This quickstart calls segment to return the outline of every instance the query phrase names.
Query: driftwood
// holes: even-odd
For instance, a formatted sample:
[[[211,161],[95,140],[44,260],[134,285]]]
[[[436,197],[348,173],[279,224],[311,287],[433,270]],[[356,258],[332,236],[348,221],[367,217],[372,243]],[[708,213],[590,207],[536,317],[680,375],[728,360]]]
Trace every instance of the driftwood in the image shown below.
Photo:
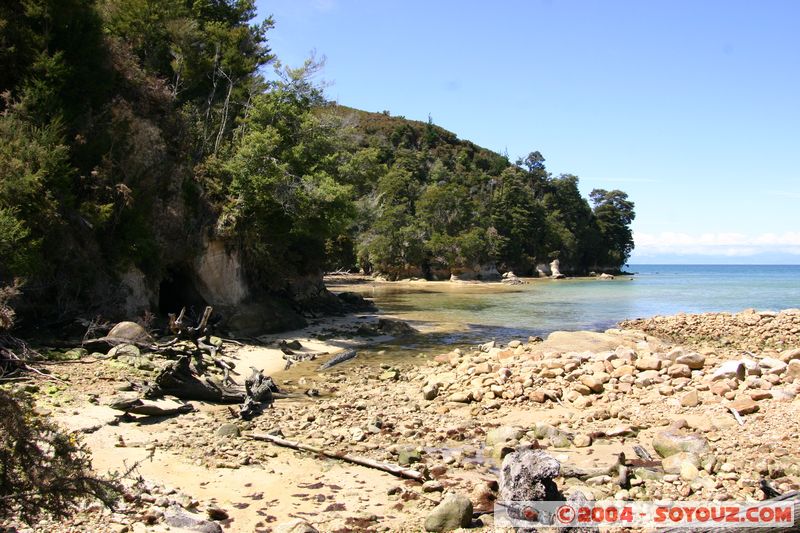
[[[0,382],[17,380],[35,376],[60,382],[63,381],[30,365],[37,364],[42,357],[39,353],[32,349],[22,340],[7,334],[0,334]]]
[[[427,475],[423,472],[403,467],[402,466],[378,461],[363,457],[356,456],[339,452],[328,451],[321,448],[301,443],[297,441],[291,441],[272,435],[261,433],[250,433],[249,437],[255,440],[271,442],[277,445],[290,448],[309,452],[367,467],[377,469],[397,476],[414,480],[422,483],[428,479]]]
[[[305,361],[313,361],[317,359],[317,357],[330,354],[327,352],[295,352],[287,353],[292,350],[282,350],[284,353],[283,358],[286,362],[284,369],[287,370],[293,365]]]
[[[354,349],[348,349],[331,358],[320,366],[320,370],[325,370],[331,367],[349,360],[356,357],[357,353]]]
[[[245,420],[249,420],[261,413],[265,407],[271,407],[274,401],[274,393],[280,392],[277,385],[271,377],[264,376],[262,372],[251,366],[252,374],[245,381],[245,388],[246,396],[240,408],[239,417]]]
[[[153,398],[170,395],[186,400],[206,401],[216,403],[242,403],[247,395],[244,387],[216,383],[207,377],[195,374],[190,367],[189,357],[183,357],[175,361],[170,361],[164,366],[156,377],[153,384],[146,389],[145,397]]]
[[[133,414],[151,416],[171,416],[195,411],[191,404],[175,401],[154,401],[137,398],[128,399],[124,398],[109,403],[109,407],[129,414]]]

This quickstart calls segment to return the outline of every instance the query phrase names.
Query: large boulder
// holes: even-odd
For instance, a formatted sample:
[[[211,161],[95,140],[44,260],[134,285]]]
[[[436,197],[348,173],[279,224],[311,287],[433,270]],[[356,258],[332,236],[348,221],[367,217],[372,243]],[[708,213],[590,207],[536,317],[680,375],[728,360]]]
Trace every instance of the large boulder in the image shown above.
[[[318,530],[315,528],[304,519],[300,518],[296,518],[296,519],[276,525],[275,533],[318,533]]]
[[[699,370],[703,368],[705,363],[705,356],[696,352],[690,352],[692,353],[678,355],[674,361],[675,363],[687,365],[690,369],[695,370]]]
[[[505,456],[502,464],[499,494],[499,500],[511,502],[518,501],[558,500],[561,496],[554,481],[560,472],[560,463],[546,451],[523,448]]]
[[[711,376],[711,381],[734,378],[738,380],[744,380],[746,370],[745,363],[741,361],[732,360],[723,362],[717,369],[715,369]]]
[[[223,533],[223,529],[218,523],[205,519],[198,515],[189,512],[177,505],[173,505],[164,512],[164,521],[168,526],[185,530],[189,530],[204,533]]]
[[[385,336],[400,337],[412,335],[419,332],[407,323],[401,320],[385,318],[380,318],[377,323],[371,324],[361,324],[358,328],[356,333],[361,336]]]
[[[486,436],[486,442],[487,446],[493,446],[500,443],[504,443],[509,441],[521,439],[524,434],[521,429],[511,426],[501,426],[488,432]]]
[[[680,474],[682,469],[685,464],[691,464],[695,467],[700,467],[701,462],[699,457],[696,454],[688,452],[680,452],[664,458],[662,461],[662,466],[665,472],[675,474]]]
[[[111,330],[106,337],[114,340],[132,342],[150,342],[152,339],[144,327],[137,323],[129,321],[124,321],[115,325]]]
[[[652,443],[653,447],[660,456],[665,458],[683,452],[693,453],[700,456],[707,454],[710,450],[707,440],[703,436],[693,433],[685,434],[673,429],[667,429],[656,433]]]
[[[473,506],[469,498],[460,494],[448,493],[438,505],[433,510],[426,519],[424,526],[426,531],[431,532],[445,532],[454,530],[460,528],[466,528],[471,525]]]

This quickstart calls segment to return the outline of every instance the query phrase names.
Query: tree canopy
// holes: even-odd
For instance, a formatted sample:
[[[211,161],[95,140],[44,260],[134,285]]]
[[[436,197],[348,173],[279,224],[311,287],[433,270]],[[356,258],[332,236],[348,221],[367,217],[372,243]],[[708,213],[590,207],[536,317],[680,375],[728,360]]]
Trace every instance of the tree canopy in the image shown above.
[[[536,150],[516,161],[463,140],[434,124],[347,108],[328,101],[313,77],[323,64],[312,58],[299,68],[283,68],[269,49],[268,36],[274,22],[269,17],[256,26],[254,0],[9,0],[0,9],[0,283],[24,277],[27,300],[62,314],[114,305],[114,286],[129,269],[139,269],[155,287],[173,266],[191,264],[206,238],[222,239],[243,254],[248,282],[257,290],[278,291],[292,277],[318,273],[323,269],[360,268],[394,277],[413,275],[439,277],[492,265],[524,274],[558,257],[567,271],[612,270],[624,265],[632,249],[633,204],[622,191],[594,190],[590,203],[579,194],[577,176],[549,174],[543,155]],[[261,73],[272,66],[278,74],[267,81]]]

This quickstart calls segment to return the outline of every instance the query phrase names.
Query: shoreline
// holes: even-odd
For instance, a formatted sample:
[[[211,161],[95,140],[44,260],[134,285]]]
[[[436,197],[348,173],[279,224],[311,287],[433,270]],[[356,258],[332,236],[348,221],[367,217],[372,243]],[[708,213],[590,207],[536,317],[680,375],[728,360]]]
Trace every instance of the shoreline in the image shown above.
[[[199,517],[210,504],[223,508],[228,517],[219,523],[225,531],[269,531],[293,520],[302,520],[320,531],[379,529],[416,532],[448,491],[469,497],[478,513],[471,526],[477,531],[491,531],[491,512],[501,455],[532,442],[550,452],[566,468],[594,471],[609,467],[620,450],[632,458],[634,444],[650,449],[658,435],[675,431],[701,440],[715,458],[710,464],[705,457],[673,474],[656,468],[654,474],[630,468],[632,482],[627,489],[617,485],[614,476],[564,477],[556,481],[561,490],[619,499],[761,499],[757,481],[763,475],[783,491],[800,489],[800,348],[800,337],[800,310],[767,313],[750,310],[733,314],[676,315],[638,320],[642,329],[612,329],[605,332],[555,332],[542,342],[520,340],[468,349],[444,348],[425,357],[390,363],[356,358],[321,373],[317,367],[324,359],[299,363],[292,371],[274,373],[280,385],[295,393],[312,387],[322,394],[314,399],[301,394],[280,400],[251,422],[232,420],[226,406],[194,402],[196,412],[160,420],[143,418],[112,424],[113,414],[103,405],[129,371],[104,361],[58,368],[70,387],[53,393],[44,390],[37,394],[38,409],[81,434],[92,451],[96,470],[113,470],[141,460],[139,470],[152,487],[133,495],[143,510],[127,513],[78,515],[121,531],[164,531],[166,508],[147,500],[182,502],[183,495],[200,503],[184,509]],[[422,486],[382,472],[250,440],[246,435],[267,432],[326,449],[429,470],[434,478]],[[306,329],[267,337],[303,340],[309,351],[325,347],[313,334],[337,329],[323,320]],[[283,364],[279,348],[241,347],[254,352],[232,354],[239,367],[258,355]],[[758,370],[711,379],[727,362],[745,358]],[[729,343],[714,346],[696,335],[697,331],[717,331],[724,326]],[[655,333],[680,326],[686,338],[661,339]],[[737,405],[749,431],[742,433],[728,406]],[[764,341],[752,356],[742,355],[741,347]],[[782,350],[768,344],[772,338],[787,339]],[[371,318],[341,317],[340,322],[368,322]],[[148,512],[155,518],[151,526],[142,525]],[[759,463],[761,457],[771,457],[773,467]]]

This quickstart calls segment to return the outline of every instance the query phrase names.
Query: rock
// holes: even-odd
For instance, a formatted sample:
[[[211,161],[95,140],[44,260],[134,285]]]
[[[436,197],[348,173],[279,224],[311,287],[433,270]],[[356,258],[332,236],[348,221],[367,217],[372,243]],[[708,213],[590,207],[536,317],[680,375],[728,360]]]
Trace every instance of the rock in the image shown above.
[[[709,448],[707,440],[699,434],[686,434],[680,433],[673,429],[668,429],[656,433],[652,443],[653,447],[660,456],[665,458],[681,452],[688,452],[693,453],[699,456],[709,452]]]
[[[444,498],[433,510],[426,519],[424,525],[425,530],[431,532],[442,532],[451,531],[460,528],[465,528],[470,526],[472,519],[473,506],[471,501],[465,496],[453,493],[449,493]]]
[[[422,389],[424,399],[430,401],[435,399],[438,395],[439,391],[438,386],[434,385],[427,385]]]
[[[556,259],[550,263],[551,278],[556,279],[562,279],[566,277],[565,275],[560,272],[560,260]]]
[[[602,384],[605,384],[609,382],[611,378],[611,375],[603,371],[595,371],[593,375],[592,376],[595,380]]]
[[[283,348],[287,348],[291,350],[299,350],[304,349],[302,345],[297,339],[289,341],[283,340],[279,341],[279,347]]]
[[[622,365],[615,369],[611,374],[611,378],[619,378],[625,376],[630,376],[634,374],[636,370],[635,366],[627,365]]]
[[[441,482],[434,480],[428,480],[423,483],[422,487],[422,491],[425,493],[438,492],[442,492],[444,488]]]
[[[230,423],[225,423],[220,426],[215,432],[216,436],[221,437],[239,437],[241,433],[239,428],[236,424]]]
[[[229,516],[228,512],[216,505],[212,504],[206,508],[206,513],[210,519],[217,521],[228,520]]]
[[[800,348],[795,348],[793,349],[788,349],[781,352],[779,357],[782,362],[788,363],[793,360],[800,360]]]
[[[779,402],[790,402],[796,397],[796,393],[788,390],[782,389],[772,389],[771,391],[772,399]]]
[[[366,436],[364,431],[361,428],[357,427],[351,429],[351,441],[356,442],[361,442],[365,440]]]
[[[520,346],[521,346],[521,341],[517,340],[513,340],[508,343],[508,347],[514,349]]]
[[[642,467],[634,468],[633,473],[635,477],[641,480],[661,480],[664,475],[662,472]]]
[[[349,308],[354,311],[376,310],[374,302],[355,292],[346,291],[337,294],[337,297]]]
[[[783,372],[787,367],[787,363],[777,359],[770,357],[763,357],[758,363],[759,368],[762,370],[762,373],[771,374],[779,374]]]
[[[399,377],[399,371],[392,369],[382,372],[377,378],[382,381],[396,381]]]
[[[728,406],[736,410],[740,414],[750,414],[755,412],[759,410],[758,404],[750,398],[740,398],[728,404]]]
[[[713,393],[719,396],[723,396],[728,393],[732,390],[730,386],[727,382],[718,382],[712,384],[709,389]]]
[[[696,468],[700,466],[700,459],[697,454],[686,452],[680,452],[662,459],[662,467],[666,473],[676,474],[680,474],[684,464],[691,464]]]
[[[472,392],[457,392],[450,395],[447,400],[451,402],[462,403],[470,403],[472,400]]]
[[[109,332],[106,337],[118,340],[123,340],[133,342],[148,342],[152,341],[151,337],[143,327],[135,322],[124,321],[115,325]]]
[[[478,375],[489,374],[492,370],[492,366],[488,362],[484,362],[479,364],[474,367],[473,375]]]
[[[407,466],[416,463],[420,462],[422,458],[420,451],[414,448],[409,447],[405,447],[400,449],[398,457],[398,462],[400,465]]]
[[[580,378],[581,383],[587,387],[593,392],[600,393],[604,391],[603,383],[598,380],[593,376],[585,375]]]
[[[215,522],[201,518],[200,516],[189,512],[177,505],[173,505],[163,512],[164,522],[171,527],[180,528],[203,533],[223,533],[221,526]]]
[[[755,401],[758,401],[767,399],[771,399],[773,396],[772,392],[768,390],[757,390],[749,393],[750,398]]]
[[[690,378],[692,371],[688,365],[676,363],[668,367],[667,371],[668,375],[672,378]]]
[[[557,431],[549,436],[549,441],[552,447],[557,448],[568,448],[571,446],[571,442],[567,434],[561,431]]]
[[[524,501],[557,500],[562,499],[554,480],[560,473],[560,463],[553,457],[545,451],[526,448],[507,454],[502,463],[499,493],[499,501]]]
[[[136,346],[131,344],[120,344],[110,349],[107,353],[107,358],[131,358],[138,359],[141,355],[140,349]]]
[[[78,360],[88,355],[88,350],[81,348],[74,348],[63,353],[59,358],[60,360],[69,361],[73,361]]]
[[[703,368],[705,363],[705,356],[702,355],[696,352],[693,352],[688,354],[678,355],[673,361],[678,364],[683,364],[687,366],[693,370],[699,370]]]
[[[378,320],[376,328],[381,335],[388,335],[398,337],[412,335],[418,333],[418,331],[407,323],[401,320],[385,318],[382,318]]]
[[[488,352],[492,349],[496,347],[496,343],[495,341],[491,341],[486,343],[479,346],[479,350],[482,352]]]
[[[698,392],[695,390],[693,390],[684,395],[680,400],[683,407],[695,407],[700,403],[699,398]]]
[[[740,380],[744,380],[746,371],[744,362],[740,361],[726,361],[719,366],[711,375],[711,380],[714,381],[725,379],[734,378]]]
[[[577,448],[582,448],[591,446],[592,440],[590,436],[585,434],[579,434],[574,437],[573,441],[573,445]]]
[[[598,276],[598,279],[603,280],[611,280],[615,279],[613,275],[606,273],[602,273]]]
[[[689,481],[693,481],[698,477],[699,473],[698,467],[688,462],[682,464],[679,473],[682,480]]]
[[[605,435],[612,438],[619,437],[634,437],[638,435],[638,429],[629,425],[619,425],[605,431]]]
[[[317,529],[304,519],[298,518],[278,525],[274,528],[275,533],[319,533]]]
[[[789,361],[786,371],[785,376],[784,375],[786,381],[793,381],[796,379],[800,378],[800,359],[794,359]]]
[[[548,439],[551,445],[552,446],[558,448],[567,448],[571,446],[571,441],[568,434],[557,428],[547,424],[541,423],[537,423],[533,429],[534,437],[537,439]]]
[[[645,357],[636,360],[634,364],[635,368],[641,371],[655,370],[659,370],[661,363],[659,359],[652,357]]]
[[[510,426],[501,426],[488,432],[486,436],[486,445],[488,447],[514,440],[520,440],[524,434],[521,429]]]

